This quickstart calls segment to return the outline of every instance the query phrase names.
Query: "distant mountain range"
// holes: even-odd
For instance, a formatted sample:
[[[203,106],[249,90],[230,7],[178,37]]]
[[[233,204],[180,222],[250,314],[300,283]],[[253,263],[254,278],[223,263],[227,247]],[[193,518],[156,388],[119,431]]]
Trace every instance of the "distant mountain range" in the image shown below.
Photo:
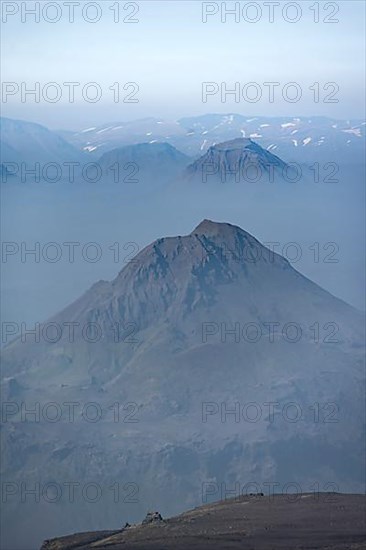
[[[14,403],[3,426],[3,482],[29,485],[78,481],[79,485],[92,482],[104,487],[103,498],[89,505],[77,498],[72,506],[62,499],[56,507],[43,500],[37,505],[11,497],[2,508],[9,538],[17,549],[25,531],[29,541],[77,530],[114,528],[124,520],[140,520],[149,508],[156,508],[166,517],[200,503],[204,482],[230,487],[251,482],[299,483],[303,492],[317,484],[324,491],[329,484],[346,492],[362,490],[363,476],[364,422],[363,315],[301,275],[281,256],[270,251],[244,230],[229,224],[203,220],[188,236],[162,237],[145,248],[111,282],[99,281],[77,300],[40,327],[40,339],[16,340],[4,349],[2,364],[2,401]],[[128,481],[137,485],[139,498],[133,506],[120,499],[116,505],[107,488],[118,482],[123,487]],[[30,410],[37,402],[42,411],[51,402],[64,412],[58,422],[51,421],[43,412],[35,422],[22,416],[22,403]],[[103,413],[99,420],[86,423],[83,407],[88,402]],[[66,403],[77,403],[72,422],[66,414]]]
[[[285,162],[295,162],[336,161],[339,153],[343,162],[362,162],[364,158],[366,123],[362,120],[341,120],[323,117],[248,117],[237,114],[209,114],[200,116],[184,118],[175,122],[152,118],[126,122],[110,123],[73,133],[60,131],[60,135],[80,150],[89,152],[99,156],[104,152],[125,145],[143,142],[167,142],[189,156],[198,156],[204,154],[212,145],[242,137],[250,138],[269,151],[281,157]]]
[[[223,115],[214,114],[182,119],[175,122],[151,118],[123,123],[110,124],[85,129],[80,132],[52,131],[38,124],[5,118],[0,118],[1,146],[1,163],[24,163],[30,168],[37,162],[43,166],[48,163],[79,163],[84,165],[90,162],[114,163],[116,158],[120,163],[140,162],[142,172],[152,170],[154,177],[158,165],[167,161],[166,172],[173,174],[188,163],[189,159],[196,160],[205,155],[214,146],[244,138],[252,140],[269,153],[278,156],[285,163],[315,164],[315,162],[359,165],[365,163],[365,122],[358,120],[343,121],[322,117],[304,118],[275,117],[277,118],[261,117],[248,118],[236,114]],[[132,145],[139,145],[139,149],[132,149]]]
[[[84,179],[125,184],[132,188],[142,183],[149,183],[152,188],[157,189],[162,185],[182,178],[195,179],[199,181],[262,181],[264,176],[274,170],[270,177],[276,174],[282,176],[287,166],[281,159],[248,138],[240,138],[213,145],[196,160],[186,155],[167,142],[159,142],[155,141],[122,146],[108,151],[97,158],[89,153],[79,151],[54,133],[39,125],[6,119],[2,119],[2,137],[4,141],[2,171],[2,181],[14,181],[13,175],[22,181],[30,181],[43,179],[52,181],[53,173],[45,170],[48,164],[57,163],[59,172],[58,181],[71,181],[69,164],[74,163],[72,182]],[[33,175],[36,163],[40,164],[37,177]],[[86,172],[82,170],[89,165],[92,167]]]

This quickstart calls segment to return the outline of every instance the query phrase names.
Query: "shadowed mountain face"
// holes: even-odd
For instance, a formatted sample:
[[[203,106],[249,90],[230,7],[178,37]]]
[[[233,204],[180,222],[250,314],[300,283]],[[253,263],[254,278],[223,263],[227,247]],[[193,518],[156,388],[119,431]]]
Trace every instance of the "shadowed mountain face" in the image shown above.
[[[4,479],[20,488],[22,483],[97,483],[104,487],[129,482],[135,484],[137,500],[113,502],[111,491],[106,489],[98,503],[87,503],[76,496],[73,508],[61,499],[56,508],[42,497],[39,503],[21,501],[18,492],[6,499],[4,520],[22,517],[30,541],[75,530],[114,529],[124,521],[141,519],[147,508],[158,509],[165,517],[201,503],[210,482],[209,498],[218,500],[222,488],[254,482],[260,485],[267,481],[282,485],[296,481],[304,492],[317,483],[320,489],[355,491],[363,490],[363,457],[364,375],[362,359],[363,315],[296,272],[284,258],[272,252],[240,227],[204,220],[188,235],[158,239],[143,250],[111,282],[99,281],[83,296],[39,328],[38,334],[14,341],[4,350],[2,391],[7,407],[2,436],[9,439],[3,457]],[[7,524],[8,548],[24,545],[18,525]],[[41,412],[35,421],[23,412],[38,403]],[[54,422],[43,410],[51,401],[59,415]],[[90,416],[97,414],[97,421],[88,421],[84,406],[94,402]]]
[[[268,178],[280,177],[286,175],[287,166],[283,161],[251,140],[252,139],[239,138],[210,147],[205,155],[204,155],[187,168],[187,176],[193,178],[198,179],[205,183],[215,181],[228,182],[226,181],[245,182],[254,182],[263,181],[264,177],[268,183]]]
[[[156,189],[157,184],[170,181],[181,175],[182,171],[189,163],[190,159],[185,155],[167,143],[140,143],[142,144],[132,145],[113,150],[104,154],[99,160],[99,164],[105,180],[115,183],[120,183],[135,184],[147,182],[153,184]]]
[[[44,542],[41,550],[86,550],[90,548],[121,550],[170,550],[174,549],[215,550],[223,549],[258,550],[287,550],[291,548],[300,548],[304,550],[360,550],[365,547],[366,533],[365,497],[361,495],[330,494],[309,494],[263,497],[265,496],[242,497],[200,507],[173,518],[146,525],[134,525],[116,532],[102,532],[82,533]]]
[[[9,163],[18,164],[24,163],[26,169],[30,170],[34,167],[35,163],[45,164],[50,163],[76,162],[82,159],[82,153],[58,135],[41,125],[29,122],[4,118],[0,118],[1,145],[1,162],[5,164],[12,172],[16,168]],[[21,174],[19,165],[17,175]]]

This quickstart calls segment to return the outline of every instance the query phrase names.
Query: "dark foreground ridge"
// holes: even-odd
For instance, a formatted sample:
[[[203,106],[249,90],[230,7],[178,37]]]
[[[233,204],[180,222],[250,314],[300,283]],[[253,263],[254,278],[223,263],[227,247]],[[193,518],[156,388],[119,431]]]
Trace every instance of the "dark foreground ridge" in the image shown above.
[[[197,550],[225,549],[256,550],[287,550],[292,549],[311,550],[366,550],[366,500],[364,495],[329,493],[308,493],[303,495],[245,496],[202,506],[173,518],[129,526],[118,531],[105,531],[76,534],[43,542],[41,550],[85,550],[94,548],[100,550],[178,550],[182,549]]]

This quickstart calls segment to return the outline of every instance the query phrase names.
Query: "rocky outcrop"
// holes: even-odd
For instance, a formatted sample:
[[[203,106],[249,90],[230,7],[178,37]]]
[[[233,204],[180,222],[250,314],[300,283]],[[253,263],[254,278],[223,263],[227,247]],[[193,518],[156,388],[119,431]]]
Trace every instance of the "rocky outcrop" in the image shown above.
[[[146,516],[142,522],[143,525],[149,524],[153,524],[162,523],[163,521],[163,519],[160,513],[158,512],[148,512]]]

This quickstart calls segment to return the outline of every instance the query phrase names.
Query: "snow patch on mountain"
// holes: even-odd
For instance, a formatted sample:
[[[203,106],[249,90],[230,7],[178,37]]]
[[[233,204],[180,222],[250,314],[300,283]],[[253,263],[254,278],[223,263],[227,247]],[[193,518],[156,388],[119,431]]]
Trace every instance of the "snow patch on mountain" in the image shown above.
[[[358,137],[362,137],[361,130],[358,128],[350,128],[352,129],[341,130],[345,133],[352,134]]]

